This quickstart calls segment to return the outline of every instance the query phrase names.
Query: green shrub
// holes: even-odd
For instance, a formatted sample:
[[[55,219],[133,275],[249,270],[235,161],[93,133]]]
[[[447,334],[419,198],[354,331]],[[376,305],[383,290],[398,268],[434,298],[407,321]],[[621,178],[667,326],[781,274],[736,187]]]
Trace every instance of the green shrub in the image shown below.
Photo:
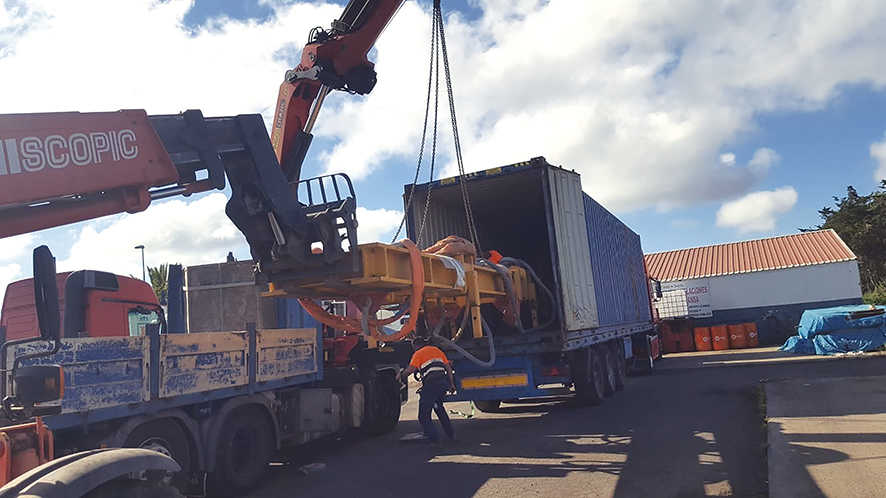
[[[870,291],[863,294],[863,301],[867,304],[886,305],[886,282],[881,282]]]

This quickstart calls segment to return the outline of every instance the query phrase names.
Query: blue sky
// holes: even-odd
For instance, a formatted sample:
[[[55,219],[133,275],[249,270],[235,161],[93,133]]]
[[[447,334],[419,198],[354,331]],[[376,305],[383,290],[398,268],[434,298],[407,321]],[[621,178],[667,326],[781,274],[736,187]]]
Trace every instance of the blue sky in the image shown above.
[[[876,172],[886,169],[886,114],[886,70],[881,61],[886,39],[886,6],[869,2],[834,4],[825,9],[806,2],[686,2],[673,6],[520,0],[444,1],[460,128],[468,170],[483,169],[543,155],[551,162],[581,172],[584,188],[640,234],[647,252],[791,233],[819,222],[817,211],[851,184],[864,193],[876,188]],[[0,73],[18,75],[0,80],[0,94],[18,96],[0,101],[0,113],[143,108],[154,114],[201,108],[207,116],[258,112],[269,118],[281,76],[301,50],[310,26],[327,26],[345,3],[268,0],[131,1],[85,0],[76,4],[36,0],[0,6]],[[388,241],[400,218],[402,187],[413,175],[423,109],[430,2],[406,2],[372,52],[380,82],[370,96],[332,95],[322,111],[303,175],[345,170],[355,180],[361,212],[361,239]],[[140,273],[136,244],[146,244],[148,265],[171,261],[194,264],[223,260],[229,249],[242,259],[249,256],[243,240],[223,215],[224,195],[216,193],[155,203],[145,214],[115,216],[0,241],[0,284],[29,275],[29,248],[47,242],[58,256],[61,269],[100,267],[126,274]],[[447,175],[453,171],[450,138],[442,134],[440,169]],[[63,92],[53,80],[52,70],[69,75]]]
[[[742,234],[731,228],[716,227],[717,203],[708,203],[664,213],[651,209],[620,214],[620,218],[641,234],[645,251],[650,252],[719,243],[796,232],[798,228],[814,227],[820,223],[818,210],[833,203],[832,196],[844,194],[847,185],[853,185],[861,192],[873,191],[877,185],[872,173],[877,169],[877,162],[869,153],[870,143],[881,141],[886,130],[886,92],[875,90],[865,84],[840,89],[840,94],[822,110],[762,113],[755,118],[756,128],[734,143],[725,145],[723,149],[733,151],[738,160],[749,158],[759,144],[768,144],[778,151],[782,161],[759,186],[765,189],[793,185],[799,194],[796,206],[778,218],[775,229]]]

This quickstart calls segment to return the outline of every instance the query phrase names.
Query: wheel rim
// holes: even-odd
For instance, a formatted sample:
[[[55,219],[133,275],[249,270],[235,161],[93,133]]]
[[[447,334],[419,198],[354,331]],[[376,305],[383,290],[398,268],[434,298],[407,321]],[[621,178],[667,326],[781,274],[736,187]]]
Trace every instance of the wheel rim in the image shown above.
[[[170,449],[170,443],[165,439],[157,437],[152,437],[145,440],[140,444],[139,443],[138,448],[151,450],[162,454],[175,460],[175,456]],[[169,472],[166,472],[162,479],[163,484],[171,484],[173,475]],[[147,471],[141,471],[136,474],[137,478],[142,480],[147,478]]]

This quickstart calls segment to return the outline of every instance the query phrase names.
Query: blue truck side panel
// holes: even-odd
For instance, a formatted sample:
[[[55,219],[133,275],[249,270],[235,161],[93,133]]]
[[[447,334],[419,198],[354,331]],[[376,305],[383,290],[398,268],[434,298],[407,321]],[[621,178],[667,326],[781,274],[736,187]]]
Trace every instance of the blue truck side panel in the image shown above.
[[[296,298],[276,298],[277,327],[282,328],[311,328],[322,329],[321,324],[308,314],[301,305]]]
[[[604,284],[606,289],[595,293],[600,327],[646,321],[651,321],[648,288],[640,237],[612,214],[585,193],[583,197],[591,260],[590,261],[594,282]]]
[[[148,399],[146,371],[143,364],[145,337],[120,337],[118,338],[72,339],[63,341],[61,349],[53,355],[26,361],[24,365],[39,364],[64,364],[64,383],[65,387],[63,409],[69,411],[82,411],[95,410],[133,403],[142,403]],[[10,349],[11,355],[15,357],[47,350],[47,342],[37,342],[20,345]],[[10,357],[9,368],[13,364]]]
[[[274,329],[257,331],[253,329],[246,332],[213,332],[137,337],[63,339],[61,350],[54,355],[25,361],[24,365],[57,363],[63,366],[65,388],[60,415],[44,417],[48,427],[57,430],[98,421],[130,416],[252,393],[296,386],[322,379],[322,341],[317,329]],[[47,349],[47,343],[43,341],[10,347],[6,367],[11,367],[14,358]]]

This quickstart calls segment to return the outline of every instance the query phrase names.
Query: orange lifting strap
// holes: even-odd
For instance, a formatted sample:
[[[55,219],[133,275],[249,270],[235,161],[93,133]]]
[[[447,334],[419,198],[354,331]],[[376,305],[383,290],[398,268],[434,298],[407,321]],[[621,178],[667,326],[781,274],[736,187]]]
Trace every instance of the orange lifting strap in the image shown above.
[[[410,239],[403,239],[398,243],[409,250],[412,278],[412,290],[409,302],[409,320],[396,334],[390,335],[382,334],[378,329],[394,322],[400,317],[396,316],[386,319],[367,318],[369,333],[376,339],[390,342],[402,340],[415,329],[423,297],[425,285],[424,276],[424,268],[420,251]],[[331,327],[349,332],[365,333],[362,320],[358,319],[338,316],[328,313],[312,299],[299,298],[299,302],[310,315],[319,322]],[[366,299],[372,298],[366,295]]]

